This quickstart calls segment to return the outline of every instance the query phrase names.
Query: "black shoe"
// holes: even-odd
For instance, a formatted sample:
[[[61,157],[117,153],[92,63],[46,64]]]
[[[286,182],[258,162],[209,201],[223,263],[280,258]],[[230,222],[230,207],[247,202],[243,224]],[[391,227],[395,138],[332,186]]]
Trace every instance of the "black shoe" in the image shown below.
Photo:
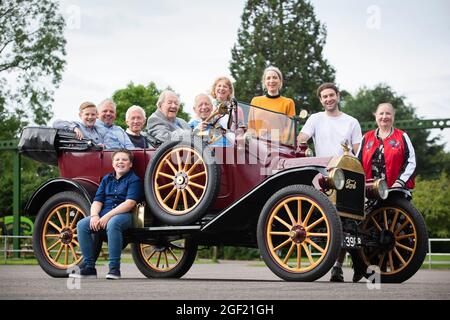
[[[85,279],[92,278],[97,278],[97,272],[95,268],[89,267],[82,267],[77,271],[68,275],[71,278],[81,278]]]
[[[362,274],[355,271],[354,272],[353,276],[352,281],[355,283],[359,282],[364,276]]]
[[[343,272],[341,267],[334,266],[331,271],[331,275],[330,282],[344,282]]]
[[[116,268],[110,268],[109,272],[106,276],[106,279],[113,280],[117,280],[121,278],[121,276],[120,269]]]

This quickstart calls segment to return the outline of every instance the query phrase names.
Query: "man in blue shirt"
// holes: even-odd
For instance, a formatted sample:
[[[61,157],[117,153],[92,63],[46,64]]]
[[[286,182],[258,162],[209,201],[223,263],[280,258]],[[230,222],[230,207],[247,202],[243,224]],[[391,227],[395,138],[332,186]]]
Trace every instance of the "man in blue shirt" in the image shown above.
[[[84,264],[79,273],[71,274],[68,276],[76,278],[97,278],[97,273],[95,266],[96,259],[95,254],[95,241],[91,235],[102,230],[106,230],[108,241],[109,263],[109,272],[105,279],[120,279],[120,258],[123,242],[123,231],[132,226],[133,217],[131,211],[141,199],[143,194],[141,181],[131,169],[133,160],[133,155],[128,149],[121,149],[113,153],[112,160],[113,172],[103,177],[91,207],[89,216],[79,221],[77,225],[77,233],[80,246],[84,259]]]
[[[113,124],[116,118],[116,106],[114,102],[110,99],[106,99],[100,103],[98,108],[99,110],[99,118],[95,124],[107,130],[108,134],[106,135],[104,141],[107,149],[114,149],[125,148],[130,150],[135,148],[129,137],[124,130],[120,127]]]

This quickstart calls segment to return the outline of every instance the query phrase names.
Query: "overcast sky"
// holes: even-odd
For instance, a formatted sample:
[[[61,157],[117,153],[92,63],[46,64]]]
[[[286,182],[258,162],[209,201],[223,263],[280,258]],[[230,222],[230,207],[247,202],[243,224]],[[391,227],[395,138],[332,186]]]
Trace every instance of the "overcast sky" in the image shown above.
[[[241,15],[245,4],[244,0],[215,1],[209,0],[119,1],[101,0],[62,0],[60,8],[67,21],[67,64],[60,87],[55,91],[54,118],[77,119],[77,107],[82,101],[90,100],[96,103],[112,95],[115,90],[125,87],[130,81],[145,85],[152,81],[161,89],[169,85],[180,94],[181,101],[186,104],[186,111],[191,112],[194,95],[209,89],[214,79],[221,75],[230,76],[228,67],[231,56],[231,49],[236,41]],[[450,117],[450,0],[393,0],[389,1],[365,0],[312,0],[318,18],[327,28],[328,35],[324,55],[336,70],[336,79],[339,86],[354,94],[362,86],[372,87],[381,82],[388,83],[397,93],[407,97],[407,102],[416,107],[417,114],[426,119]],[[450,151],[450,128],[441,132]],[[433,130],[433,134],[439,134],[440,130]]]

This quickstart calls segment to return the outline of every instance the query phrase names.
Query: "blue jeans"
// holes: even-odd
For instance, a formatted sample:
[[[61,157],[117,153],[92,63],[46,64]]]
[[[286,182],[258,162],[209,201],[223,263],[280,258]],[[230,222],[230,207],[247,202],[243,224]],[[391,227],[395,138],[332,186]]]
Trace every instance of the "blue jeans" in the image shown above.
[[[132,213],[123,213],[112,217],[107,223],[106,232],[108,241],[109,263],[109,268],[120,268],[120,259],[123,243],[123,231],[124,231],[132,226]],[[97,242],[92,235],[98,233],[90,229],[90,217],[86,217],[79,221],[77,225],[77,231],[79,244],[84,258],[84,265],[87,267],[94,268],[96,260],[95,254],[95,250]]]

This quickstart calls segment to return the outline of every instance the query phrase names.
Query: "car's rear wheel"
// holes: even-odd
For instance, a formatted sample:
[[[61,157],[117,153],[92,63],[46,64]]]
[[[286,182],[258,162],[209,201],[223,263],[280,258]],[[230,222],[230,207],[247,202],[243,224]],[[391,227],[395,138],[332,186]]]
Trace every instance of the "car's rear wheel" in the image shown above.
[[[82,261],[82,256],[77,236],[77,223],[89,214],[90,205],[86,198],[75,192],[71,192],[67,191],[54,195],[46,201],[39,211],[35,223],[33,238],[33,249],[39,264],[46,273],[53,277],[67,277],[70,269]]]
[[[354,267],[358,272],[366,277],[371,276],[371,273],[367,273],[367,267],[373,266],[372,270],[379,270],[382,283],[400,283],[406,281],[416,273],[422,265],[426,255],[428,238],[427,232],[424,220],[422,216],[417,210],[408,200],[401,198],[394,198],[383,203],[368,214],[362,225],[362,230],[375,236],[378,245],[360,249],[352,254]]]
[[[190,269],[196,257],[198,245],[191,237],[186,239],[172,240],[167,239],[161,240],[156,244],[132,244],[131,247],[133,260],[142,274],[149,278],[180,278]]]
[[[205,214],[209,206],[216,197],[220,184],[220,169],[216,163],[210,148],[203,145],[201,140],[195,138],[191,141],[171,141],[164,144],[157,150],[146,170],[145,181],[145,193],[147,202],[153,214],[162,222],[173,225],[182,225],[196,222]]]
[[[335,208],[326,196],[312,187],[304,185],[293,185],[284,188],[277,192],[268,200],[263,209],[258,223],[257,232],[258,245],[262,256],[267,265],[276,275],[285,280],[292,281],[313,281],[325,275],[330,269],[338,256],[341,247],[342,227]]]

